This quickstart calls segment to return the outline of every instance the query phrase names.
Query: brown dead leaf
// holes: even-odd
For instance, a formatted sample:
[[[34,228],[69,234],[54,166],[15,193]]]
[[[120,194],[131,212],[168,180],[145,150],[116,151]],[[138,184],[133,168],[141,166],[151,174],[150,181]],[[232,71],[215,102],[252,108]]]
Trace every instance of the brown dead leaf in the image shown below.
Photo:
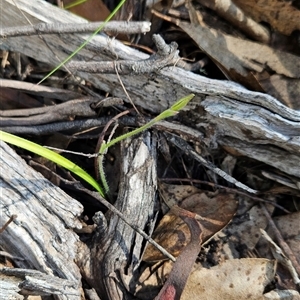
[[[246,259],[238,259],[228,260],[221,264],[209,269],[203,268],[196,269],[190,276],[181,298],[183,300],[199,299],[204,300],[208,299],[221,300],[230,300],[234,299],[245,300],[254,300],[263,299],[264,288],[274,280],[276,265],[276,261],[259,258],[248,258]]]
[[[290,107],[296,100],[292,98],[294,94],[295,85],[299,87],[300,69],[300,59],[295,55],[282,51],[274,49],[266,45],[234,37],[203,25],[199,26],[169,18],[168,20],[173,22],[188,34],[197,44],[218,66],[227,77],[232,80],[240,83],[253,90],[266,92],[275,97]],[[276,87],[273,83],[270,89],[270,82],[274,82],[276,77]],[[280,91],[283,85],[285,90]],[[263,73],[263,79],[260,83],[260,81]],[[277,75],[277,77],[272,76]]]
[[[201,224],[203,228],[203,234],[202,239],[203,243],[209,240],[215,233],[219,231],[228,224],[236,212],[237,208],[237,202],[232,195],[219,193],[219,194],[208,192],[201,192],[193,195],[185,199],[180,205],[180,207],[195,213],[202,217]],[[153,234],[154,240],[169,251],[172,255],[177,256],[190,241],[190,233],[187,225],[178,217],[171,212],[168,212],[162,219]],[[149,244],[142,259],[145,261],[155,261],[165,259],[165,258],[156,248]]]
[[[278,99],[283,101],[287,106],[296,110],[300,110],[300,103],[299,99],[300,91],[300,80],[296,78],[289,78],[285,76],[276,74],[272,75],[271,76],[268,72],[265,77],[264,73],[262,74],[256,74],[255,76],[258,81],[263,89],[269,94]]]
[[[195,186],[185,185],[178,185],[166,184],[160,181],[158,185],[159,189],[160,195],[163,200],[163,203],[167,204],[166,205],[166,207],[163,207],[163,213],[166,213],[172,206],[177,204],[182,201],[186,198],[192,195],[197,193],[199,191]]]
[[[84,2],[69,9],[69,11],[86,19],[90,21],[103,21],[107,18],[110,13],[110,12],[104,3],[100,0],[91,0]],[[65,0],[63,1],[65,6],[69,4],[74,2],[74,0]]]
[[[246,35],[254,40],[267,44],[269,43],[271,38],[269,30],[264,26],[253,20],[250,16],[246,15],[244,11],[237,6],[230,0],[225,1],[223,0],[198,0],[202,5],[212,10],[223,19],[227,20],[231,24],[233,28],[237,28],[240,31],[245,33]],[[197,24],[192,22],[190,23]]]
[[[300,78],[300,62],[297,56],[279,50],[275,50],[268,46],[234,37],[227,34],[224,34],[211,28],[201,26],[195,26],[185,22],[176,22],[176,24],[184,30],[197,44],[201,49],[215,61],[221,64],[228,72],[230,76],[231,69],[234,69],[237,74],[243,77],[248,75],[249,71],[262,72],[266,66],[278,74],[284,75],[288,77],[296,78]]]
[[[297,1],[264,0],[251,0],[246,1],[240,0],[232,0],[237,5],[246,13],[258,22],[264,22],[269,23],[272,28],[280,32],[285,35],[289,35],[295,31],[300,30],[300,10],[293,4]]]

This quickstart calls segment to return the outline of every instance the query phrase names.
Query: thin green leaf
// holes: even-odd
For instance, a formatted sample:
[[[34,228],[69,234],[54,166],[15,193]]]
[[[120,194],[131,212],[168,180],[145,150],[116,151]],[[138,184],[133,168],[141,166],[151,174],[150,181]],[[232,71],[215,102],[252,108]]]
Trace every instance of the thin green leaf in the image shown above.
[[[87,2],[87,0],[77,0],[75,1],[74,1],[64,6],[64,10],[65,8],[66,10],[81,4]]]
[[[184,97],[179,100],[174,104],[171,106],[170,110],[177,111],[178,111],[184,108],[189,102],[190,101],[194,98],[195,95],[194,94],[190,94],[190,95]]]
[[[99,192],[102,197],[104,197],[104,194],[100,186],[97,181],[81,168],[77,165],[72,162],[59,154],[49,149],[43,147],[37,144],[9,133],[0,130],[0,139],[6,142],[22,148],[41,156],[48,159],[57,164],[67,169],[75,174],[84,180],[92,186]]]

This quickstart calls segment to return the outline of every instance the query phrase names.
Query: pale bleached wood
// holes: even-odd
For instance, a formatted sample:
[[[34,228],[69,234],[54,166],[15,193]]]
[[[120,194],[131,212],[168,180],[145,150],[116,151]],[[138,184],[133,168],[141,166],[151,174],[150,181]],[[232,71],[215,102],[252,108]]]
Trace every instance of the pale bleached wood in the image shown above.
[[[13,256],[22,259],[14,259],[15,264],[20,268],[35,269],[47,274],[56,276],[74,283],[77,287],[77,293],[61,295],[57,295],[57,299],[80,299],[81,276],[78,268],[74,261],[77,257],[78,245],[80,244],[79,237],[74,233],[73,228],[81,228],[82,226],[78,218],[83,210],[82,205],[73,199],[30,167],[6,144],[0,140],[0,207],[1,211],[0,226],[1,228],[12,215],[17,215],[17,218],[1,233],[0,244],[1,248]]]
[[[299,177],[298,164],[285,164],[286,159],[272,164],[272,151],[278,146],[281,150],[281,158],[290,155],[299,156],[300,150],[300,112],[288,108],[269,95],[249,91],[241,86],[232,82],[226,81],[212,80],[192,73],[171,65],[154,74],[128,75],[122,76],[122,80],[131,98],[135,104],[155,113],[161,112],[172,104],[178,99],[192,92],[196,94],[196,96],[183,115],[183,121],[193,127],[202,131],[208,138],[204,141],[209,147],[226,146],[229,137],[239,140],[238,150],[247,155],[247,145],[243,145],[243,141],[247,141],[254,148],[258,148],[262,145],[272,145],[269,150],[270,156],[265,162],[287,174]],[[3,39],[0,45],[1,49],[20,52],[26,55],[55,66],[60,62],[86,39],[88,35],[72,34],[58,36],[52,35],[45,35],[42,39],[38,37],[19,37]],[[86,21],[65,11],[50,5],[44,1],[22,0],[2,0],[2,26],[28,25],[28,20],[19,12],[22,11],[32,23],[45,22],[81,23]],[[147,55],[126,46],[114,39],[110,39],[104,35],[98,35],[89,44],[75,59],[80,60],[95,61],[147,59]],[[91,74],[79,72],[80,76],[91,82],[101,89],[111,93],[115,96],[126,98],[123,90],[116,75],[112,74]],[[231,143],[231,147],[235,150],[235,145]]]
[[[50,296],[55,295],[59,299],[63,299],[67,300],[72,299],[80,299],[80,295],[79,282],[72,280],[63,279],[52,275],[48,275],[39,271],[35,270],[14,268],[0,268],[1,288],[0,296],[0,300],[15,299],[24,299],[23,295],[31,295]]]

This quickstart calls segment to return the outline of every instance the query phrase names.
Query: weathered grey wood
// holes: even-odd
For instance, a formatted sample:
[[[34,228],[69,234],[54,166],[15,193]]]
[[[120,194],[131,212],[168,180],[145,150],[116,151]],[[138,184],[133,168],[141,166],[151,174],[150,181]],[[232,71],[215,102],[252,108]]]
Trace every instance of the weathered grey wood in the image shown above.
[[[17,286],[20,282],[18,279],[12,276],[7,276],[3,274],[2,275],[0,271],[0,300],[5,300],[9,299],[14,300],[20,300],[24,299],[24,297],[18,293],[21,289]]]
[[[22,258],[22,260],[15,259],[15,263],[18,267],[38,270],[46,274],[53,275],[69,280],[78,286],[77,293],[69,297],[64,295],[57,296],[57,299],[80,299],[81,276],[78,268],[74,261],[77,255],[78,245],[80,244],[79,239],[72,229],[82,227],[78,217],[83,210],[81,204],[67,195],[60,189],[47,180],[39,173],[35,171],[30,167],[7,145],[2,141],[0,141],[0,208],[1,212],[0,225],[1,228],[12,215],[17,215],[17,218],[1,233],[0,246],[7,252],[16,257]]]
[[[128,292],[130,281],[134,282],[133,276],[139,265],[143,250],[142,246],[143,238],[127,225],[117,216],[109,212],[106,216],[109,223],[104,235],[96,236],[91,247],[91,261],[86,264],[84,272],[89,273],[87,280],[97,291],[101,299],[133,299]],[[156,168],[156,143],[150,135],[146,133],[143,138],[138,138],[131,140],[126,140],[122,145],[121,156],[123,160],[121,164],[121,178],[123,179],[120,187],[115,207],[121,211],[125,217],[129,218],[133,224],[148,232],[153,228],[155,219],[155,195],[157,187]]]
[[[23,269],[11,268],[0,268],[0,278],[4,279],[6,284],[10,283],[10,293],[5,296],[2,292],[2,284],[1,286],[0,299],[6,300],[11,298],[6,296],[8,295],[13,295],[16,298],[13,299],[23,299],[23,297],[19,294],[25,295],[32,295],[49,296],[54,295],[60,299],[80,299],[80,294],[79,283],[72,280],[63,279],[52,275],[48,275],[36,270]],[[14,291],[21,293],[14,295],[12,293]]]
[[[153,112],[158,113],[170,106],[176,100],[192,92],[197,94],[192,103],[187,107],[182,119],[188,124],[200,130],[208,137],[205,141],[208,146],[216,147],[220,145],[226,147],[226,142],[232,139],[239,140],[238,148],[231,142],[230,147],[248,156],[249,143],[253,148],[259,149],[262,145],[271,145],[269,152],[271,156],[264,161],[285,173],[299,177],[298,164],[292,165],[292,156],[299,157],[300,149],[300,111],[291,110],[269,95],[249,91],[237,84],[226,81],[212,80],[172,66],[163,69],[155,74],[147,74],[136,76],[135,74],[122,76],[122,80],[131,98],[135,104]],[[80,45],[87,36],[78,34],[57,36],[49,35],[43,37],[47,44],[39,37],[24,37],[8,38],[2,41],[0,48],[19,52],[54,66]],[[12,26],[28,24],[14,3],[16,2],[19,7],[32,22],[67,22],[85,22],[84,20],[67,12],[54,7],[43,1],[14,0],[3,0],[2,5],[5,12],[2,17],[2,26]],[[76,60],[121,60],[146,59],[148,56],[138,51],[125,46],[116,40],[110,39],[103,35],[99,35],[92,40],[87,47],[76,56]],[[99,88],[111,93],[116,96],[125,98],[124,92],[115,74],[91,74],[80,72],[79,75],[93,83]],[[274,163],[272,157],[276,156],[273,150],[278,147],[280,148],[280,157],[287,159]],[[248,145],[243,145],[243,141],[247,141]],[[288,159],[289,165],[285,165]]]

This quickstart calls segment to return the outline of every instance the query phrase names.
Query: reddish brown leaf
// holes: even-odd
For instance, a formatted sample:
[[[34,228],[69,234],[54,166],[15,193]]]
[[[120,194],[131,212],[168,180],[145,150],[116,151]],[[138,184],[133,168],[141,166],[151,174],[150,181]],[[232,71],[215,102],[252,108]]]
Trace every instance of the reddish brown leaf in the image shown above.
[[[158,295],[154,300],[179,300],[183,291],[193,266],[201,247],[202,239],[202,228],[200,223],[196,219],[196,214],[183,209],[178,207],[179,206],[174,206],[171,210],[177,215],[187,224],[191,234],[191,239],[190,243],[186,246],[177,259],[168,278],[163,287]]]

